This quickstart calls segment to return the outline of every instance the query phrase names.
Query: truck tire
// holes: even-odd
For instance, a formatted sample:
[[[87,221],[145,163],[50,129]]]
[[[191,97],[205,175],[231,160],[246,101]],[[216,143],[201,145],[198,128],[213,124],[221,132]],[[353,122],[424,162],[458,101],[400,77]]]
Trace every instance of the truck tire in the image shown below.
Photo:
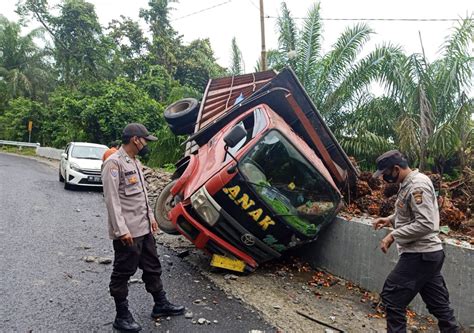
[[[193,132],[199,110],[199,103],[196,99],[192,98],[185,98],[174,103],[170,105],[165,109],[164,113],[164,117],[169,126],[171,130],[175,135],[179,135],[190,134]]]
[[[172,125],[168,123],[168,126],[173,134],[177,136],[182,135],[189,135],[193,133],[194,133],[195,123],[195,122],[184,125]]]
[[[61,173],[61,169],[59,167],[59,180],[60,182],[64,182],[64,178]]]
[[[168,215],[169,211],[174,207],[174,198],[171,193],[171,190],[177,180],[173,180],[173,181],[166,185],[161,192],[156,201],[154,209],[154,213],[159,229],[168,234],[174,235],[178,235],[179,232],[174,225],[170,219],[169,221]]]

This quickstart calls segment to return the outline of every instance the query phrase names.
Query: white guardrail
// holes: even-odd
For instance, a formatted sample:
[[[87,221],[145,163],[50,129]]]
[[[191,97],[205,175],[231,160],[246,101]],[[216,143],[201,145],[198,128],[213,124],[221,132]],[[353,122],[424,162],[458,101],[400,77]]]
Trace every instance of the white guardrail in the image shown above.
[[[41,146],[40,143],[33,143],[21,142],[4,140],[0,140],[0,145],[10,145],[20,147],[29,147],[36,148]]]
[[[21,142],[5,140],[0,140],[0,146],[5,145],[16,146],[20,148],[25,147],[36,148],[36,155],[47,158],[56,160],[60,160],[61,158],[61,153],[65,151],[64,150],[47,147],[41,147],[40,143],[33,143]]]

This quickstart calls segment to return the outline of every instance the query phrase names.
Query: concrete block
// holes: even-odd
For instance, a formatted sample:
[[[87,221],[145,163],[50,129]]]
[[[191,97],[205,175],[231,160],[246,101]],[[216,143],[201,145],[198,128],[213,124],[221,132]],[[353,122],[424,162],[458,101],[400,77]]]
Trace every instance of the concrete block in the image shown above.
[[[64,150],[47,147],[38,147],[36,150],[36,155],[56,160],[60,160],[61,158],[61,153],[65,151]]]
[[[319,267],[373,292],[380,292],[386,277],[398,261],[396,246],[392,246],[387,254],[383,254],[379,248],[380,241],[389,231],[385,229],[374,231],[371,225],[372,218],[354,218],[350,222],[341,218],[337,218],[334,222],[325,229],[316,242],[307,245],[298,251],[300,256],[314,267]],[[454,309],[457,320],[467,329],[474,323],[474,247],[467,243],[448,239],[444,241],[444,246],[446,257],[442,272],[449,290],[451,304]],[[419,294],[409,306],[416,312],[422,314],[429,314]]]

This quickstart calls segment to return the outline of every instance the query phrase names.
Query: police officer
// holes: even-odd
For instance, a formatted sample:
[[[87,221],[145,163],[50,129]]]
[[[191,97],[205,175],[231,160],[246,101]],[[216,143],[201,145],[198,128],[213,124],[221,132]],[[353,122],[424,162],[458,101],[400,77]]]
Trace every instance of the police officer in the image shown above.
[[[438,325],[441,332],[458,332],[459,328],[449,302],[449,295],[441,271],[445,256],[439,236],[439,215],[436,194],[431,180],[425,175],[416,170],[410,170],[406,158],[397,150],[390,150],[376,159],[377,170],[372,177],[382,177],[386,182],[400,184],[396,202],[394,214],[388,217],[376,219],[373,223],[375,229],[390,226],[394,228],[380,243],[381,250],[385,253],[395,241],[400,257],[398,263],[386,279],[381,296],[386,308],[387,332],[406,332],[406,307],[419,292],[430,313],[438,319]]]
[[[102,175],[104,194],[108,212],[109,236],[113,240],[114,256],[114,261],[109,288],[116,305],[116,316],[113,326],[119,330],[136,332],[141,330],[140,326],[134,319],[128,309],[128,280],[136,271],[138,267],[143,271],[142,277],[147,291],[152,294],[155,303],[151,315],[154,319],[159,316],[180,315],[184,313],[184,307],[171,304],[166,298],[161,279],[162,268],[157,254],[155,242],[153,235],[158,229],[152,210],[148,202],[148,197],[141,163],[135,156],[144,156],[148,151],[147,142],[157,140],[142,124],[132,123],[126,126],[123,131],[123,144],[120,149],[109,157],[104,163]]]

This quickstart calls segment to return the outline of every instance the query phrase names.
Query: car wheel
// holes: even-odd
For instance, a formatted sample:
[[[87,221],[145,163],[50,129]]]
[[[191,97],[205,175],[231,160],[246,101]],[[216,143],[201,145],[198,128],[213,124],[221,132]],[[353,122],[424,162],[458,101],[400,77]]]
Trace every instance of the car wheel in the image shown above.
[[[61,173],[61,168],[59,168],[59,180],[60,182],[64,182],[65,180]]]
[[[199,109],[199,103],[196,99],[192,98],[185,98],[174,103],[170,105],[165,109],[164,113],[164,117],[170,128],[175,135],[189,134],[190,129],[191,127],[191,134],[198,115]]]
[[[165,186],[158,197],[155,204],[154,211],[155,216],[160,230],[168,234],[174,235],[178,235],[179,233],[172,221],[168,218],[168,214],[174,206],[174,198],[170,191],[176,182],[176,179]]]

